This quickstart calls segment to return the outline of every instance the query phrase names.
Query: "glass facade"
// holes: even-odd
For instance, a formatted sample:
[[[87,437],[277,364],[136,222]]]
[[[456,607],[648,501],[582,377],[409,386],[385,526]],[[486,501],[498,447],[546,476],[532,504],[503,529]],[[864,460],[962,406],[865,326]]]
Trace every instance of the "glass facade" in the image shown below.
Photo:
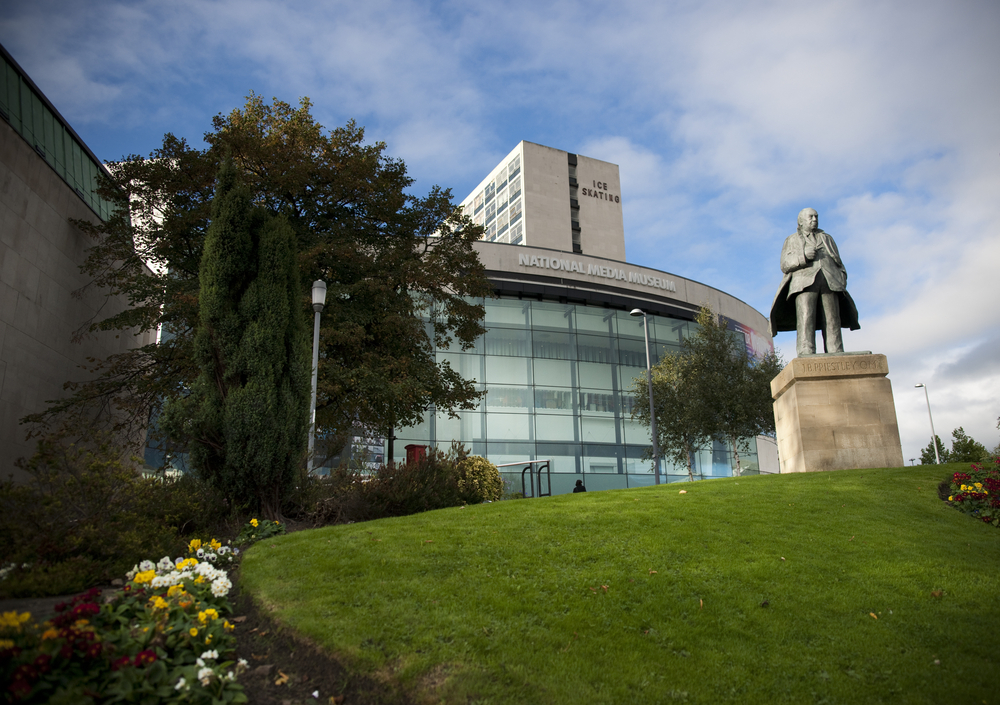
[[[445,412],[431,410],[420,425],[396,430],[394,453],[398,462],[404,460],[406,444],[436,445],[444,449],[455,439],[497,464],[551,458],[552,494],[571,492],[576,480],[582,478],[589,491],[654,484],[652,461],[642,459],[650,444],[649,428],[631,419],[634,397],[629,391],[636,376],[645,380],[645,347],[642,317],[631,317],[627,311],[570,303],[502,298],[485,300],[487,331],[470,351],[437,350],[436,356],[487,392],[475,410],[462,412],[454,419]],[[654,365],[663,353],[679,351],[682,340],[692,332],[695,322],[649,315],[651,353]],[[697,479],[732,475],[732,452],[719,444],[696,453],[694,468]],[[687,469],[663,462],[666,481],[687,480]],[[745,474],[757,474],[756,445],[749,456],[740,455]],[[512,489],[521,490],[520,466],[504,473]]]

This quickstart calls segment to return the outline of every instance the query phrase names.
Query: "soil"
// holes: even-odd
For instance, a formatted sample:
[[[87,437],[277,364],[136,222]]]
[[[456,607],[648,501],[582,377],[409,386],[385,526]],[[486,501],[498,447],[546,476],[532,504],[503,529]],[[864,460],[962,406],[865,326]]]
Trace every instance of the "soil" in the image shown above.
[[[300,705],[317,703],[343,705],[410,705],[414,702],[393,685],[351,673],[333,657],[309,643],[290,630],[282,628],[261,612],[246,595],[234,594],[232,600],[236,617],[237,657],[248,661],[250,670],[239,678],[252,705]]]

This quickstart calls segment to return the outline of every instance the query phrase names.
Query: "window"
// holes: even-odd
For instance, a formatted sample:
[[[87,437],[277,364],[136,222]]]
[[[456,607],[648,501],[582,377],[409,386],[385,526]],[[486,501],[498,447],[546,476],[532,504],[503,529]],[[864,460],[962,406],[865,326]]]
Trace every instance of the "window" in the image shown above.
[[[509,209],[510,217],[510,221],[513,222],[520,218],[522,209],[522,201],[519,199],[512,203]]]
[[[507,189],[502,189],[499,193],[497,197],[497,208],[498,210],[506,206],[508,199],[508,193]]]
[[[474,211],[478,212],[483,206],[484,196],[483,192],[481,192],[475,196],[474,203]]]
[[[490,222],[496,213],[496,202],[491,202],[486,205],[485,218],[486,222]]]
[[[492,223],[487,227],[486,234],[486,238],[490,241],[494,241],[496,237],[496,223]]]
[[[495,188],[499,190],[502,186],[506,184],[507,180],[507,168],[505,167],[500,170],[500,171],[495,178],[494,185],[495,183]]]
[[[523,222],[518,222],[510,228],[509,237],[511,244],[521,244],[523,240]]]
[[[520,165],[521,159],[520,155],[516,155],[508,164],[507,171],[508,169],[508,176],[511,177],[515,176],[520,170]]]
[[[521,192],[521,181],[520,177],[511,179],[508,191],[511,199],[516,198]]]
[[[485,192],[485,200],[488,202],[494,197],[495,193],[495,186],[494,182],[490,182],[490,183],[486,185]]]

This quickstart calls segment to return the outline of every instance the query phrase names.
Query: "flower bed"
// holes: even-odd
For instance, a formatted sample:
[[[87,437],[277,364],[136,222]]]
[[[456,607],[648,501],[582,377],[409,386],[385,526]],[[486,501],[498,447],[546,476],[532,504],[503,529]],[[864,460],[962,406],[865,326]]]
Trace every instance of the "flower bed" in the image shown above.
[[[993,467],[984,467],[979,464],[973,464],[969,472],[957,472],[951,477],[948,503],[959,510],[994,526],[1000,527],[1000,456],[994,460]]]
[[[232,586],[226,568],[235,562],[238,550],[214,541],[191,541],[186,558],[143,561],[128,574],[129,583],[102,604],[100,589],[95,588],[55,607],[57,616],[39,625],[26,613],[5,612],[0,619],[0,674],[6,686],[0,697],[9,703],[101,703],[105,702],[210,703],[240,703],[248,701],[236,677],[248,664],[227,659],[236,647],[228,595]]]

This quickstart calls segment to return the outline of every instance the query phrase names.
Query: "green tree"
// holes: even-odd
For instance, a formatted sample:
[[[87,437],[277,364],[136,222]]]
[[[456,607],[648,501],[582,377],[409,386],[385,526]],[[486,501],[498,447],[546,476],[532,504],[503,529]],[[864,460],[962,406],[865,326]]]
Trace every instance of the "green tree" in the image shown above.
[[[934,446],[930,441],[926,447],[922,449],[920,458],[921,464],[928,464],[932,465],[938,463],[935,457]],[[949,462],[949,452],[944,446],[939,436],[935,435],[934,441],[937,445],[938,454],[941,463]]]
[[[200,371],[188,395],[174,399],[165,410],[162,422],[167,433],[187,438],[193,466],[234,504],[273,519],[281,516],[281,500],[294,481],[305,450],[309,393],[309,355],[292,230],[283,216],[273,216],[263,207],[252,205],[249,189],[241,184],[230,159],[220,169],[200,266],[199,318],[194,340],[194,358]]]
[[[665,355],[653,368],[653,403],[656,416],[658,442],[664,457],[687,467],[689,478],[693,480],[692,454],[713,439],[733,447],[736,476],[742,472],[740,451],[748,452],[751,440],[760,434],[774,431],[773,409],[769,383],[781,370],[781,361],[773,352],[757,360],[748,355],[743,339],[727,328],[726,322],[709,308],[704,307],[699,311],[695,333],[683,341],[680,352]],[[647,384],[645,378],[635,378],[632,389],[635,399],[633,416],[645,424],[650,425]]]
[[[733,449],[736,475],[742,474],[740,452],[749,453],[751,442],[758,435],[775,432],[775,425],[770,383],[783,367],[780,357],[772,352],[756,359],[749,355],[743,337],[729,330],[725,320],[707,307],[703,307],[696,318],[698,326],[694,335],[683,342],[682,351],[696,361],[699,372],[692,391],[697,403],[703,407],[703,419],[707,425],[706,432],[713,440],[729,445]]]
[[[988,456],[987,448],[982,444],[969,437],[965,432],[963,426],[952,431],[952,448],[949,454],[949,462],[969,462],[967,463],[979,462]]]
[[[107,415],[120,433],[143,434],[150,413],[194,384],[198,371],[193,337],[198,323],[199,272],[218,169],[224,154],[230,154],[254,205],[285,218],[294,235],[300,279],[304,287],[317,278],[328,282],[327,305],[322,317],[317,426],[333,449],[356,432],[385,435],[390,429],[416,423],[430,404],[450,412],[473,407],[479,396],[474,384],[434,357],[434,345],[469,348],[484,331],[482,298],[492,292],[483,267],[471,245],[483,231],[457,212],[449,191],[433,187],[425,197],[408,193],[413,184],[402,161],[386,157],[384,143],[366,144],[363,129],[352,123],[328,132],[312,118],[308,98],[295,107],[277,100],[268,105],[252,94],[242,108],[214,118],[206,149],[196,149],[169,134],[148,159],[132,155],[110,166],[115,177],[101,191],[121,206],[108,223],[76,223],[95,238],[83,270],[111,295],[125,295],[133,307],[113,317],[85,322],[80,335],[96,330],[163,330],[162,342],[95,362],[92,381],[72,388],[73,395],[28,420],[45,422],[85,405],[122,412]],[[308,308],[308,290],[301,290],[301,305]]]
[[[693,480],[692,456],[695,451],[710,440],[710,434],[706,433],[707,423],[703,407],[695,402],[690,391],[692,384],[697,382],[698,370],[693,360],[688,356],[680,354],[667,354],[652,368],[653,410],[656,416],[658,447],[663,459],[687,468],[689,479]],[[631,416],[647,426],[651,425],[647,380],[643,377],[636,377],[631,389],[635,399]]]

